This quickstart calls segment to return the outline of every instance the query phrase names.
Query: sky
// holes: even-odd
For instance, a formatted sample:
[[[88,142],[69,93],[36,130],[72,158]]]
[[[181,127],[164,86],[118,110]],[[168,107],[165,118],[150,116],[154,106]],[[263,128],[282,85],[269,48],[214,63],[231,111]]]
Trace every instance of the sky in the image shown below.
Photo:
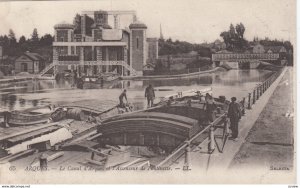
[[[271,39],[288,40],[295,44],[296,32],[296,0],[154,0],[105,0],[83,1],[28,1],[0,2],[0,35],[7,34],[11,27],[18,38],[23,35],[28,38],[36,27],[40,36],[46,33],[54,34],[53,25],[64,21],[72,24],[75,14],[85,10],[135,10],[137,13],[138,20],[144,23],[148,26],[147,37],[160,37],[160,23],[161,25],[164,38],[171,38],[175,40],[187,41],[193,43],[212,42],[220,37],[221,32],[229,29],[230,24],[243,23],[246,29],[245,34],[246,39],[251,40],[256,36],[260,38],[267,37]],[[128,26],[132,20],[130,16],[123,16],[121,19],[121,27]],[[112,17],[110,20],[112,26]]]

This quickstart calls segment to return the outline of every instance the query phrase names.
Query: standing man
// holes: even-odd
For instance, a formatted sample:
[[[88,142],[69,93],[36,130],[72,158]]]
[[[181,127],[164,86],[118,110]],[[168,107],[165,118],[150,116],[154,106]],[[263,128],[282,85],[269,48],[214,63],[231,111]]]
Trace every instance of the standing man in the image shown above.
[[[231,139],[234,139],[232,140],[237,141],[238,135],[238,123],[241,117],[241,112],[240,107],[238,103],[236,103],[236,97],[232,97],[231,99],[231,103],[229,104],[228,113],[227,115],[230,119],[230,127],[232,131],[232,135]]]
[[[213,115],[215,108],[216,110],[216,106],[214,102],[213,98],[210,94],[206,93],[205,100],[205,111],[208,123],[209,123],[213,122],[215,117],[214,118],[214,113]]]
[[[153,102],[155,97],[155,94],[154,89],[150,83],[149,85],[146,89],[145,92],[145,96],[147,99],[148,108],[153,106]]]
[[[124,103],[123,98],[125,98],[127,103],[128,103],[126,91],[126,89],[124,89],[124,91],[120,94],[119,99],[119,105],[121,108],[125,108],[126,107]]]
[[[78,85],[77,84],[78,77],[76,68],[74,71],[74,81],[73,79],[74,83],[74,86]]]

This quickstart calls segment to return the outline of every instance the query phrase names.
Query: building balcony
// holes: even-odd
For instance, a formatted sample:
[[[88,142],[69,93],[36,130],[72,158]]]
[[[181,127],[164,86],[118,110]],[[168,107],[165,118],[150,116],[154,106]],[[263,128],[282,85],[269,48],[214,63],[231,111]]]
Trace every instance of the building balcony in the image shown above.
[[[128,44],[126,42],[116,41],[86,41],[84,42],[80,41],[82,42],[53,42],[53,47],[64,46],[122,46],[127,47]]]
[[[59,61],[54,61],[54,64],[59,65],[121,65],[123,66],[127,63],[123,60],[111,61],[75,61],[69,60],[63,61],[57,60]]]
[[[58,61],[79,61],[79,55],[59,55],[58,57]]]

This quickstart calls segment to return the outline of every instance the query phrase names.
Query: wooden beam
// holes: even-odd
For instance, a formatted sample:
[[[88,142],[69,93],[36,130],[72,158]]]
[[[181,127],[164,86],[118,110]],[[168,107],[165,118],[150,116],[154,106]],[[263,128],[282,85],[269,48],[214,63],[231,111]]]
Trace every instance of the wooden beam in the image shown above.
[[[95,160],[89,159],[84,159],[90,163],[95,164],[93,165],[103,166],[104,164],[105,163],[101,162]]]
[[[45,125],[43,125],[29,129],[22,131],[12,134],[5,136],[0,138],[0,141],[6,140],[12,137],[18,136],[24,134],[30,133],[30,132],[38,130],[52,126],[58,125],[56,126],[58,126],[62,124],[66,124],[70,122],[67,121],[65,122],[57,122],[49,123]]]
[[[30,149],[22,152],[20,152],[16,154],[10,155],[6,157],[0,159],[0,163],[4,163],[11,162],[23,156],[32,154],[33,153],[37,150],[34,149]]]

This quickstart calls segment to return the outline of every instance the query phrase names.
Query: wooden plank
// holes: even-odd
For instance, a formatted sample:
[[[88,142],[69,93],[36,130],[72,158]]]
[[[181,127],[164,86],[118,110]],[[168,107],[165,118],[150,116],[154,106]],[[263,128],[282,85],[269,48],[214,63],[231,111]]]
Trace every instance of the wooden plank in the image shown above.
[[[137,166],[138,170],[139,169],[146,165],[149,167],[150,166],[150,162],[149,161],[145,161],[147,162],[144,162]]]
[[[125,168],[130,166],[140,161],[141,159],[142,158],[138,158],[128,163],[121,166],[121,167]]]
[[[96,153],[97,154],[101,156],[106,157],[110,155],[111,154],[107,154],[100,151],[96,150],[92,148],[86,148],[89,150]]]
[[[90,163],[95,164],[93,165],[104,166],[104,162],[100,162],[95,160],[89,159],[84,159]]]
[[[4,163],[11,162],[18,159],[19,158],[26,155],[29,155],[35,152],[37,150],[33,149],[31,149],[21,152],[11,155],[7,156],[8,157],[2,158],[0,159],[0,163]]]
[[[47,127],[42,129],[36,130],[29,133],[17,136],[7,139],[7,141],[14,143],[15,142],[26,140],[28,138],[36,137],[38,136],[52,132],[60,128],[56,126],[50,126],[52,127]]]
[[[100,136],[102,136],[102,133],[99,133],[97,134],[87,138],[88,139],[85,139],[89,141],[94,139]]]
[[[24,134],[30,133],[30,132],[46,128],[52,126],[56,125],[58,126],[62,126],[63,124],[67,124],[73,121],[75,120],[73,120],[67,119],[67,120],[59,122],[55,122],[41,125],[37,125],[30,129],[25,129],[27,130],[17,132],[13,134],[4,136],[2,137],[0,137],[0,141],[6,140],[10,138]],[[5,129],[9,129],[11,128],[7,128]]]

